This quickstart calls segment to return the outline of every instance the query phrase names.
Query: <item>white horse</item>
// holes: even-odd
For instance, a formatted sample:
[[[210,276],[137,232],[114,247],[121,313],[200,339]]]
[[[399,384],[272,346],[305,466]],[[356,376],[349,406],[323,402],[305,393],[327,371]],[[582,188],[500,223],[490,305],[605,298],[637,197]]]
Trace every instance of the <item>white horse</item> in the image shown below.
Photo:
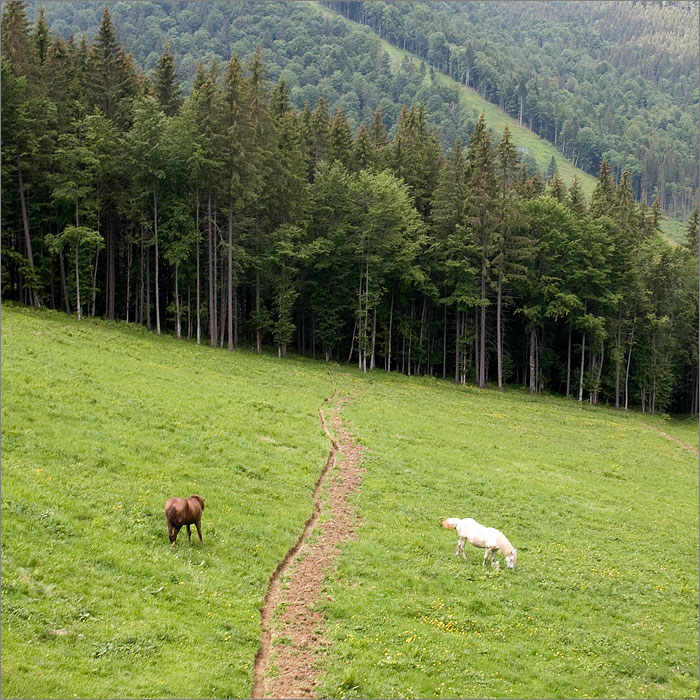
[[[454,518],[447,518],[441,524],[447,529],[456,529],[459,538],[456,551],[454,556],[458,556],[461,550],[462,557],[466,559],[464,548],[465,539],[474,546],[486,549],[482,565],[486,563],[490,555],[492,566],[496,566],[493,556],[493,550],[498,549],[505,555],[507,568],[512,569],[516,563],[517,552],[503,533],[494,528],[483,526],[471,518],[462,519]]]

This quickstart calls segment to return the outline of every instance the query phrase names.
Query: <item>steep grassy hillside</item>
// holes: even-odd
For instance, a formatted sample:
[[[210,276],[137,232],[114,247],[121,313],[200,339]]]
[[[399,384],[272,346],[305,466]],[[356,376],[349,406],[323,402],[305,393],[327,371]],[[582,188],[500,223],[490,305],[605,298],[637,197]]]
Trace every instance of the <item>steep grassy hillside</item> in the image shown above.
[[[698,489],[697,456],[649,429],[637,416],[579,406],[576,402],[455,388],[433,380],[378,376],[345,412],[366,451],[366,473],[358,505],[365,524],[358,539],[345,549],[325,607],[333,639],[321,694],[325,697],[658,697],[698,697]],[[453,558],[457,537],[439,526],[447,516],[470,517],[503,530],[519,552],[513,571],[480,566],[483,552],[467,545],[467,560]],[[697,445],[697,423],[669,429]],[[648,422],[656,428],[669,430],[661,420]]]
[[[155,336],[131,325],[72,321],[61,315],[2,307],[2,697],[248,697],[252,666],[260,637],[259,611],[271,572],[295,540],[312,508],[311,489],[327,457],[329,445],[316,412],[332,389],[322,366],[307,362],[255,356],[246,351],[233,354]],[[163,509],[167,497],[199,493],[206,499],[201,546],[195,533],[190,547],[183,527],[174,551],[170,551]]]
[[[696,454],[659,434],[659,429],[697,448],[697,427],[544,397],[454,387],[449,382],[376,373],[365,377],[352,368],[331,366],[320,363],[199,347],[119,323],[72,320],[60,314],[3,306],[2,313],[2,640],[2,697],[248,697],[260,634],[260,608],[270,573],[297,537],[311,509],[311,490],[330,447],[316,413],[333,386],[347,398],[343,416],[363,446],[366,471],[356,502],[364,522],[357,540],[343,548],[338,571],[329,573],[324,603],[330,647],[322,658],[320,697],[694,697],[698,691],[698,482]],[[481,568],[479,552],[467,546],[467,560],[452,558],[457,537],[439,526],[442,517],[467,515],[504,530],[520,553],[514,571]],[[187,544],[184,530],[171,552],[162,511],[166,497],[198,492],[207,499],[203,522],[204,543]]]

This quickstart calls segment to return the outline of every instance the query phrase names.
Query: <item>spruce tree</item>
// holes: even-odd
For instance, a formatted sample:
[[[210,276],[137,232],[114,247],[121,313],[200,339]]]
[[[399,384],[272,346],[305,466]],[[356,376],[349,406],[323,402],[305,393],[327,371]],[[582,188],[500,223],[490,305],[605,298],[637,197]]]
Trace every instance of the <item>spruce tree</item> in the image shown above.
[[[311,167],[315,168],[321,161],[326,159],[327,155],[327,142],[330,125],[327,104],[322,97],[311,114],[309,123],[311,152],[310,157]]]
[[[41,5],[34,32],[33,38],[35,46],[36,56],[39,66],[43,66],[46,59],[49,47],[51,42],[48,27],[46,21],[44,7]]]
[[[640,234],[637,207],[634,201],[634,197],[629,178],[629,173],[626,169],[622,174],[620,181],[615,191],[614,201],[614,205],[612,209],[609,213],[629,238],[639,238]]]
[[[612,178],[607,160],[603,158],[600,168],[597,183],[592,194],[589,210],[590,214],[595,218],[607,215],[613,210],[615,202],[615,185]]]
[[[122,128],[128,126],[129,118],[129,99],[138,95],[138,82],[131,62],[118,42],[108,7],[105,8],[96,38],[90,50],[88,80],[91,104],[100,108],[106,117],[113,120]]]
[[[36,49],[36,42],[32,41],[29,31],[29,24],[26,13],[26,3],[22,0],[12,0],[4,4],[3,8],[1,28],[1,35],[2,57],[8,64],[13,76],[28,76],[30,80],[27,85],[30,95],[33,88],[31,80],[34,76],[38,61]]]
[[[566,185],[559,175],[556,169],[545,191],[544,192],[562,204],[566,203],[567,197]]]
[[[164,50],[156,66],[154,80],[154,86],[155,94],[166,116],[173,116],[177,113],[182,101],[180,94],[181,90],[177,80],[177,76],[174,62],[174,58],[170,51],[168,43],[166,43]]]
[[[326,159],[328,163],[339,162],[347,169],[350,165],[352,150],[352,134],[348,123],[340,107],[339,107],[335,116],[331,121],[329,127],[326,148]]]
[[[490,260],[493,253],[493,245],[498,219],[498,187],[491,138],[486,128],[483,112],[470,137],[468,162],[469,172],[469,181],[467,205],[467,222],[472,231],[480,253],[481,295],[479,303],[480,317],[476,356],[478,357],[477,368],[477,383],[480,388],[484,388],[486,384],[486,318],[489,301],[487,297],[487,288]]]
[[[504,345],[503,312],[503,290],[513,279],[522,275],[525,269],[524,262],[530,253],[530,240],[519,234],[527,222],[522,210],[522,203],[516,187],[518,154],[510,136],[510,131],[506,124],[497,151],[497,163],[499,191],[497,209],[498,221],[493,235],[492,252],[490,263],[491,273],[495,278],[497,296],[496,307],[497,384],[500,391],[503,387],[503,349]]]
[[[580,218],[584,216],[586,212],[585,199],[579,182],[577,176],[575,176],[567,196],[566,204],[569,209],[576,217]]]
[[[351,160],[351,167],[355,172],[377,166],[377,149],[371,137],[364,124],[362,124],[352,147]]]
[[[470,230],[466,223],[466,208],[468,189],[467,165],[463,147],[459,139],[448,153],[442,168],[440,178],[433,197],[431,215],[432,228],[435,239],[436,254],[438,259],[437,270],[441,277],[442,299],[445,309],[443,319],[443,378],[446,378],[447,358],[447,308],[452,306],[455,317],[455,383],[459,383],[463,375],[461,358],[463,353],[462,338],[464,325],[460,320],[478,297],[476,278],[478,256]]]

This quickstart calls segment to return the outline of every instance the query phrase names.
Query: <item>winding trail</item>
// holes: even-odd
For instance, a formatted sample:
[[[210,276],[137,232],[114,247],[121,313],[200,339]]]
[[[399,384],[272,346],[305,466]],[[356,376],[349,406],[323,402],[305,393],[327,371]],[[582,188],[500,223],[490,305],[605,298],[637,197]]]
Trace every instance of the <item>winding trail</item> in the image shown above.
[[[297,541],[278,565],[271,577],[261,614],[262,638],[254,666],[253,698],[314,698],[317,670],[316,665],[317,655],[327,644],[322,634],[324,623],[323,616],[316,608],[321,597],[325,574],[334,564],[340,544],[354,537],[360,520],[349,502],[350,496],[359,488],[364,470],[361,466],[363,448],[356,444],[342,422],[341,412],[346,399],[337,399],[337,389],[325,399],[319,412],[320,421],[331,442],[331,450],[313,490],[314,509]],[[318,537],[308,541],[313,532],[318,532]],[[319,523],[320,514],[324,514],[323,521]],[[278,640],[283,640],[283,644],[274,644]],[[328,420],[324,414],[324,408],[328,413]]]
[[[643,422],[646,427],[658,433],[667,439],[671,441],[694,456],[700,455],[698,449],[691,445],[687,444],[665,432],[647,423]]]

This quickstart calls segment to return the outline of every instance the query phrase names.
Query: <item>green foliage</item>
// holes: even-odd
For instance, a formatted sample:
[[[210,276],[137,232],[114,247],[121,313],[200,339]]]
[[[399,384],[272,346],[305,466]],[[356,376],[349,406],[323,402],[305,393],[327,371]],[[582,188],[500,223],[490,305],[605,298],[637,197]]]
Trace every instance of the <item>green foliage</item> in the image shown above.
[[[598,171],[603,157],[607,158],[616,179],[627,169],[637,199],[646,185],[661,195],[662,209],[675,215],[689,210],[697,185],[696,162],[698,123],[697,63],[698,7],[696,2],[676,3],[633,2],[618,6],[603,2],[526,2],[489,6],[465,3],[385,3],[357,4],[330,1],[329,6],[355,22],[366,24],[389,42],[428,62],[433,72],[440,71],[475,91],[542,137],[555,144],[566,157],[590,174]],[[548,182],[554,172],[549,155],[539,163],[543,171],[549,161]]]
[[[120,43],[112,16],[129,28],[141,10],[154,42],[164,7],[146,3],[102,11],[75,15],[100,26],[92,43],[46,37],[46,26],[63,5],[49,7],[30,37],[23,5],[6,4],[9,59],[3,62],[3,271],[3,295],[28,303],[69,309],[82,289],[90,314],[132,320],[199,341],[204,331],[212,346],[275,343],[281,356],[292,343],[302,352],[415,374],[454,374],[456,381],[524,381],[534,389],[570,393],[573,366],[579,366],[579,399],[629,405],[694,413],[698,407],[692,346],[693,271],[666,252],[661,256],[674,299],[663,313],[651,312],[663,195],[658,192],[651,207],[633,201],[640,169],[630,161],[617,182],[618,156],[606,153],[589,209],[584,197],[593,178],[572,179],[573,166],[518,124],[435,68],[479,85],[488,66],[478,46],[452,44],[449,32],[409,19],[414,8],[377,5],[383,12],[340,17],[325,6],[244,4],[174,8],[168,36],[148,60],[156,70],[151,79],[139,73]],[[222,70],[216,60],[183,66],[176,39],[180,20],[195,34],[221,28],[237,38]],[[79,253],[74,276],[50,243],[70,226],[101,232],[106,254]],[[367,22],[386,37],[404,31],[405,44],[426,45],[431,71],[352,22]],[[593,153],[596,137],[562,113],[562,144],[579,128]],[[529,78],[521,72],[516,85],[521,112],[528,113]],[[21,70],[13,68],[15,43],[31,53]],[[670,341],[663,351],[655,350],[661,322]],[[551,165],[547,190],[537,167]],[[562,207],[556,213],[540,197],[543,192]],[[241,39],[258,31],[259,45]],[[446,158],[440,143],[455,143]],[[503,129],[497,147],[492,128]],[[473,105],[484,107],[477,121]]]

